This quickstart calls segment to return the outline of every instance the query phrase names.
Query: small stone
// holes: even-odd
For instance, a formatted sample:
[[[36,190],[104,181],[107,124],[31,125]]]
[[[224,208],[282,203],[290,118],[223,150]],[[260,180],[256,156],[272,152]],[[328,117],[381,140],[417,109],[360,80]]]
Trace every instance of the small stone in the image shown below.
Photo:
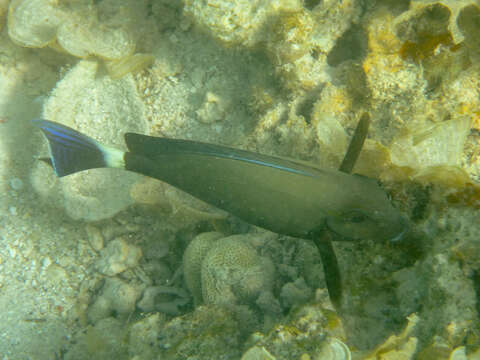
[[[142,252],[140,248],[132,244],[130,244],[121,237],[110,242],[104,250],[102,250],[102,258],[96,263],[98,271],[107,276],[113,276],[122,272],[129,268],[135,267],[142,255]]]
[[[88,318],[93,323],[110,316],[114,314],[119,317],[126,317],[134,312],[136,302],[140,295],[140,291],[137,287],[117,278],[107,278],[101,291],[101,295],[96,299],[88,311]]]
[[[97,252],[103,249],[104,245],[104,239],[102,234],[100,230],[96,227],[91,225],[87,225],[86,228],[85,227],[88,237],[88,241],[91,247]]]
[[[129,352],[132,354],[136,354],[134,360],[138,354],[138,359],[153,359],[157,358],[157,351],[156,347],[151,345],[157,343],[158,339],[161,335],[162,326],[166,319],[160,314],[156,313],[140,320],[132,325],[129,338]]]
[[[46,274],[49,280],[56,284],[60,284],[61,283],[68,280],[68,275],[66,270],[60,266],[56,264],[52,264],[46,269]]]
[[[109,317],[112,311],[111,306],[111,300],[103,296],[99,296],[96,300],[88,309],[88,318],[91,323],[95,323],[102,319]]]
[[[196,112],[199,121],[205,124],[211,124],[215,122],[220,121],[224,119],[226,114],[227,105],[224,100],[217,95],[211,92],[207,92],[205,96],[204,103]]]

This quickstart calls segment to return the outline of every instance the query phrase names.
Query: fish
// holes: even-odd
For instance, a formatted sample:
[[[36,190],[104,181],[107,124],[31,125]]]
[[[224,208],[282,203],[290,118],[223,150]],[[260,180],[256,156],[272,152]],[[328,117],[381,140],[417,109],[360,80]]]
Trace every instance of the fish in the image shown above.
[[[44,119],[34,119],[33,124],[40,129],[48,140],[50,156],[42,159],[51,165],[56,175],[61,177],[85,170],[97,168],[118,168],[137,173],[163,181],[235,216],[246,222],[279,234],[306,239],[314,239],[321,253],[330,253],[329,257],[322,256],[322,260],[333,263],[327,266],[333,267],[334,283],[340,281],[338,267],[333,249],[328,247],[328,240],[318,241],[326,231],[332,232],[336,241],[354,241],[369,239],[380,241],[399,241],[408,232],[408,220],[392,203],[378,181],[364,176],[350,173],[363,143],[356,145],[355,156],[346,156],[340,170],[320,168],[305,162],[257,153],[215,144],[186,140],[150,136],[127,132],[124,136],[127,151],[107,146],[67,126]]]

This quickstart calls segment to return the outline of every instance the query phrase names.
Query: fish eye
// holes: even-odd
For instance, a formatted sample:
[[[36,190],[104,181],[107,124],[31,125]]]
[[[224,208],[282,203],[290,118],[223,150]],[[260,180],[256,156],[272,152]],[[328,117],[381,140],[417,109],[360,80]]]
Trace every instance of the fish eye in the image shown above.
[[[346,221],[353,223],[360,223],[366,221],[368,217],[362,212],[358,210],[354,210],[345,214],[344,219]]]

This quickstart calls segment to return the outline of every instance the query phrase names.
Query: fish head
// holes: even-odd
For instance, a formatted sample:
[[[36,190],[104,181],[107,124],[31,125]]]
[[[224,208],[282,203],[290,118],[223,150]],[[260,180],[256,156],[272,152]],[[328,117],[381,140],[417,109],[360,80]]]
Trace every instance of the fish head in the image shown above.
[[[355,240],[370,239],[382,241],[389,241],[393,242],[401,240],[409,231],[409,220],[399,210],[394,207],[387,194],[376,180],[367,178],[357,177],[359,183],[355,185],[349,197],[349,201],[337,211],[326,218],[326,226],[342,240]]]

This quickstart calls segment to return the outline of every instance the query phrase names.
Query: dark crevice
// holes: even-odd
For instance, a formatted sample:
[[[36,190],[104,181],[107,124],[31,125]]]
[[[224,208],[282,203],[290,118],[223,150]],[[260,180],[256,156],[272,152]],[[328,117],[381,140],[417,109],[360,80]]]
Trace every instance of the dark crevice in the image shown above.
[[[304,3],[305,8],[311,10],[321,3],[321,0],[305,0]]]
[[[309,124],[311,123],[311,119],[312,115],[313,107],[315,103],[319,98],[324,86],[322,84],[318,86],[308,94],[298,106],[297,111],[296,109],[296,114],[304,117],[306,123]]]
[[[359,25],[354,24],[341,36],[327,56],[327,63],[331,66],[336,66],[348,60],[361,61],[365,58],[368,50],[368,36],[364,29]]]

